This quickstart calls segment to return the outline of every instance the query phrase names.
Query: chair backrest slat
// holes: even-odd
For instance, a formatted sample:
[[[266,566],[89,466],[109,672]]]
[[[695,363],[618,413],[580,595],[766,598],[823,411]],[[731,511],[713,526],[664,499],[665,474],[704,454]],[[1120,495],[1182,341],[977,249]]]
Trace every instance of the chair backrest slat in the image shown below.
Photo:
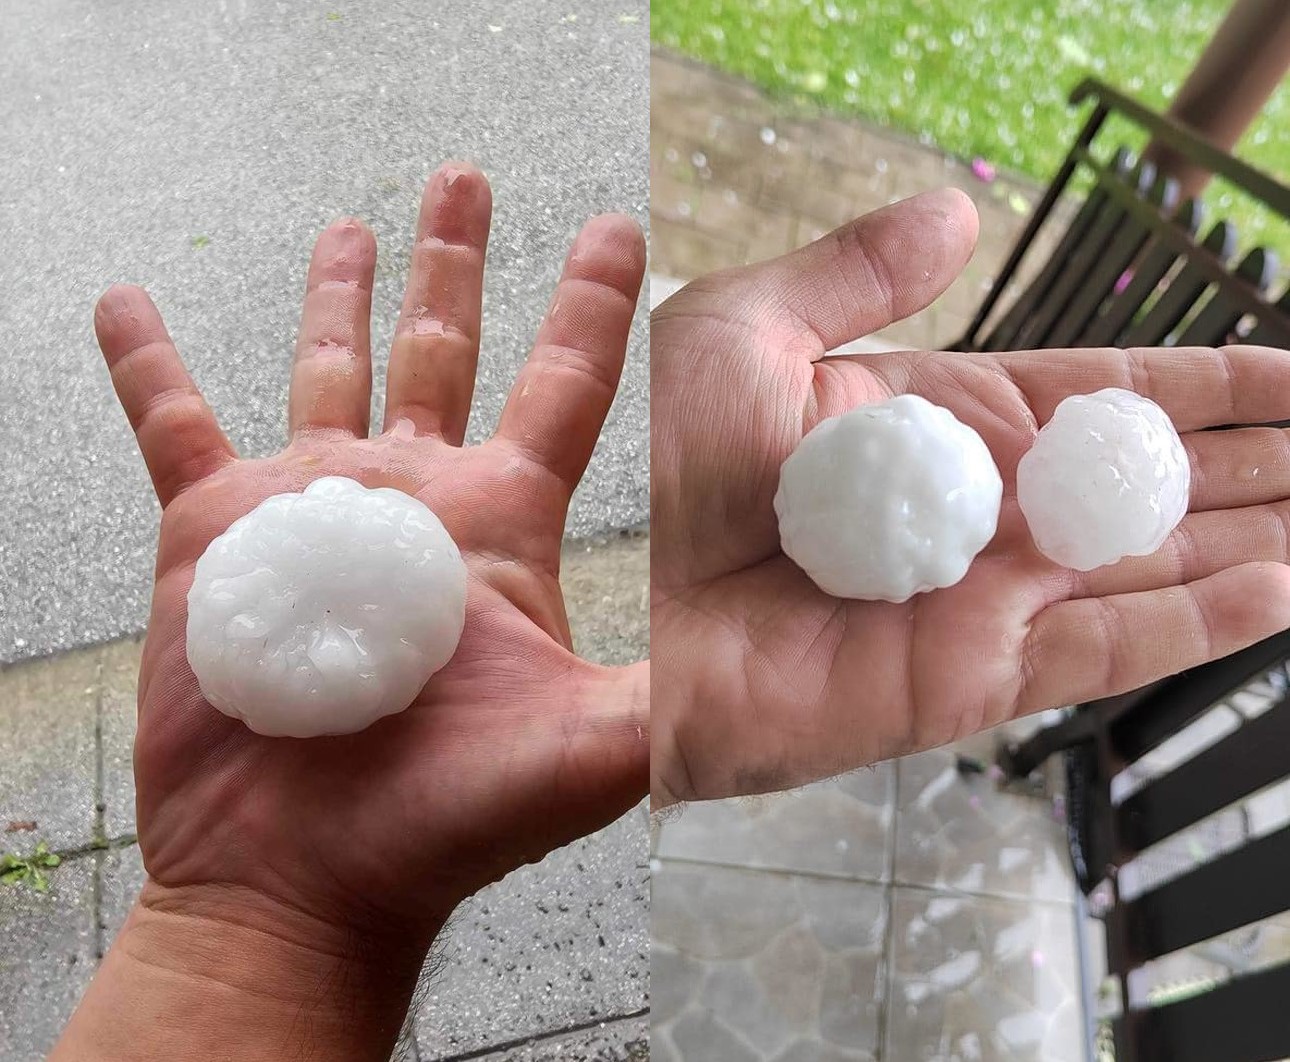
[[[1112,751],[1124,763],[1134,762],[1161,744],[1231,692],[1290,657],[1290,631],[1272,637],[1231,655],[1179,674],[1161,682],[1147,695],[1108,721],[1107,727]],[[1090,710],[1098,711],[1102,703],[1114,703],[1122,699],[1116,698],[1106,702],[1091,702]]]
[[[1044,341],[1044,347],[1070,347],[1076,345],[1103,303],[1112,295],[1119,280],[1132,265],[1151,236],[1152,228],[1140,218],[1121,211],[1121,219],[1102,251],[1096,257],[1081,284]],[[1176,180],[1157,179],[1153,164],[1142,162],[1133,173],[1133,193],[1147,202],[1156,214],[1172,211],[1177,201],[1178,189]]]
[[[1227,342],[1245,311],[1244,307],[1226,292],[1216,290],[1207,303],[1178,338],[1177,346],[1217,346]],[[1257,292],[1265,292],[1276,275],[1277,265],[1276,256],[1262,248],[1257,248],[1248,253],[1232,274],[1247,283]]]
[[[1200,261],[1190,260],[1173,279],[1154,304],[1141,319],[1130,328],[1125,338],[1125,346],[1159,346],[1177,326],[1208,288],[1210,281]],[[1219,263],[1226,263],[1236,251],[1237,241],[1235,228],[1228,221],[1218,221],[1201,245],[1201,251],[1210,253]]]
[[[1216,858],[1134,900],[1118,904],[1108,915],[1108,938],[1114,940],[1121,930],[1128,954],[1117,956],[1123,966],[1134,966],[1282,912],[1288,904],[1286,874],[1290,866],[1290,825]]]
[[[1287,1002],[1290,998],[1290,962],[1239,977],[1194,996],[1147,1010],[1123,1015],[1113,1023],[1116,1059],[1131,1059],[1137,1062],[1270,1062],[1290,1056],[1290,1017],[1287,1013]]]
[[[1245,340],[1251,344],[1286,348],[1290,348],[1290,308],[1290,287],[1288,287],[1277,302],[1275,307],[1281,312],[1277,315],[1269,314],[1260,316],[1259,320]]]
[[[1016,302],[1000,322],[984,345],[984,349],[1000,351],[1016,348],[1017,335],[1027,322],[1034,307],[1041,303],[1045,295],[1060,275],[1068,258],[1080,244],[1099,214],[1108,197],[1104,189],[1096,187],[1077,212],[1049,258],[1034,281],[1018,298]]]
[[[1287,773],[1287,752],[1290,748],[1290,697],[1286,697],[1212,746],[1144,785],[1120,804],[1116,812],[1121,840],[1136,853],[1195,823],[1214,811],[1240,800],[1281,779]]]
[[[1132,157],[1127,150],[1120,150],[1105,174],[1099,174],[1099,186],[1105,194],[1096,216],[1062,262],[1060,271],[1039,303],[1019,330],[1015,342],[1019,349],[1034,349],[1052,345],[1048,337],[1054,325],[1080,291],[1117,233],[1125,224],[1127,215],[1124,207],[1112,193],[1112,185],[1123,182],[1137,189],[1142,169],[1134,166]]]
[[[1088,328],[1073,345],[1085,347],[1118,345],[1135,316],[1181,257],[1180,253],[1166,241],[1153,236],[1140,260],[1134,267],[1131,279],[1123,291],[1113,295],[1102,313],[1089,322]],[[1171,224],[1193,239],[1198,232],[1203,214],[1203,207],[1197,200],[1187,200],[1172,217]]]

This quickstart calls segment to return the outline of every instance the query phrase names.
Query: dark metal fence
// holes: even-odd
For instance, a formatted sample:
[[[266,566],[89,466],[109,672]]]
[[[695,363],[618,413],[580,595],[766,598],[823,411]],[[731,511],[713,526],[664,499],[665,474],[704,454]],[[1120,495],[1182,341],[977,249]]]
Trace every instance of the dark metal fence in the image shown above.
[[[1290,1056],[1290,962],[1247,973],[1180,1000],[1154,1005],[1131,1001],[1129,975],[1148,962],[1290,910],[1290,824],[1263,834],[1245,833],[1215,858],[1192,861],[1170,879],[1131,896],[1122,888],[1125,865],[1290,776],[1290,632],[1229,657],[1129,694],[1076,707],[1063,722],[999,752],[1005,775],[1023,777],[1056,751],[1066,756],[1069,845],[1077,880],[1086,895],[1099,886],[1109,891],[1106,928],[1108,969],[1120,982],[1124,1008],[1113,1024],[1116,1062],[1265,1062]],[[1103,163],[1094,154],[1094,141],[1109,117],[1116,114],[1205,167],[1281,218],[1290,218],[1290,189],[1100,83],[1086,80],[1072,94],[1072,104],[1093,100],[1092,112],[958,349],[972,351],[1092,346],[1213,345],[1237,341],[1290,347],[1290,293],[1269,293],[1277,272],[1275,254],[1260,247],[1233,261],[1238,238],[1231,223],[1219,219],[1201,235],[1203,207],[1192,199],[1179,204],[1176,186],[1122,148]],[[1117,800],[1112,781],[1245,685],[1279,673],[1281,692],[1263,712],[1246,716],[1231,732]],[[1023,284],[1017,281],[1047,226],[1058,229],[1054,249]],[[1092,189],[1062,229],[1061,213],[1083,171]]]

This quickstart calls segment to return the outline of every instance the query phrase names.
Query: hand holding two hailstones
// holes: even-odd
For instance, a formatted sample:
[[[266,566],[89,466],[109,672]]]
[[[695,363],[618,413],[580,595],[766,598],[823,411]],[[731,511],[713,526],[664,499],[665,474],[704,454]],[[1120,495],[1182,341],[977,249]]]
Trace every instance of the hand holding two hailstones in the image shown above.
[[[1285,431],[1264,426],[1204,433],[1206,427],[1290,419],[1290,353],[1262,348],[1044,351],[995,355],[918,352],[823,358],[824,352],[913,314],[933,301],[955,278],[972,253],[978,223],[970,199],[953,190],[923,195],[878,211],[778,260],[706,276],[673,296],[652,314],[652,652],[658,677],[652,704],[652,796],[654,805],[784,788],[948,741],[1032,711],[1121,692],[1235,650],[1290,626],[1290,447]],[[899,602],[842,600],[822,592],[783,552],[773,503],[783,463],[811,429],[827,418],[904,393],[949,410],[983,438],[1003,479],[998,529],[959,583]],[[1180,433],[1190,467],[1190,512],[1157,551],[1085,572],[1061,566],[1039,553],[1017,503],[1017,465],[1062,399],[1111,387],[1133,391],[1161,405]]]

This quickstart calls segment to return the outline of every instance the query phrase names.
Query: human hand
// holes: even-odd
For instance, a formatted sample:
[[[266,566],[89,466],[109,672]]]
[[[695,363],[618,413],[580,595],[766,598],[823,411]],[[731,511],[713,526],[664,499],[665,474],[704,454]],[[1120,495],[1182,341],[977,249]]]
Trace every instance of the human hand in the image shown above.
[[[595,666],[574,655],[558,579],[561,541],[568,501],[588,462],[617,386],[644,266],[644,243],[637,224],[618,215],[593,219],[576,239],[550,309],[491,440],[463,448],[479,349],[484,259],[492,196],[481,172],[453,163],[433,175],[423,197],[410,276],[391,354],[383,429],[368,438],[371,376],[369,321],[376,248],[372,234],[356,220],[341,220],[323,232],[313,253],[290,387],[288,446],[273,458],[239,460],[188,376],[151,300],[138,288],[114,287],[100,301],[94,320],[100,344],[164,509],[150,622],[141,669],[135,762],[139,840],[150,881],[124,932],[127,953],[186,976],[190,955],[174,953],[177,938],[194,954],[213,947],[221,961],[202,973],[222,990],[295,999],[296,987],[271,984],[277,944],[308,1000],[320,1003],[328,979],[355,987],[357,998],[387,994],[381,1036],[331,1033],[337,1058],[386,1057],[428,946],[458,902],[484,885],[619,816],[644,794],[648,760],[648,662],[620,669]],[[197,560],[211,540],[261,501],[331,474],[400,489],[429,505],[453,536],[470,572],[466,624],[457,652],[407,710],[350,736],[298,740],[263,738],[206,703],[185,657],[186,598]],[[326,1007],[315,1006],[313,1035],[325,1029]],[[245,950],[253,969],[239,971],[238,950]],[[269,1057],[285,1055],[282,1043],[268,1043]]]
[[[950,741],[1034,710],[1112,695],[1223,655],[1290,626],[1290,448],[1285,431],[1263,427],[1204,433],[1212,425],[1265,423],[1290,417],[1290,353],[1262,348],[1046,351],[995,355],[911,352],[823,359],[823,353],[928,306],[953,280],[971,255],[978,223],[968,197],[952,190],[923,195],[876,212],[780,259],[699,279],[656,308],[651,321],[652,423],[652,652],[660,675],[653,701],[653,804],[781,789]],[[901,393],[914,393],[948,409],[983,436],[1004,476],[1004,498],[997,534],[959,584],[897,604],[842,600],[825,595],[781,552],[773,503],[781,463],[820,420]],[[1063,397],[1110,386],[1132,389],[1163,405],[1181,434],[1192,464],[1191,512],[1158,552],[1085,573],[1062,568],[1037,553],[1016,502],[1016,464]]]

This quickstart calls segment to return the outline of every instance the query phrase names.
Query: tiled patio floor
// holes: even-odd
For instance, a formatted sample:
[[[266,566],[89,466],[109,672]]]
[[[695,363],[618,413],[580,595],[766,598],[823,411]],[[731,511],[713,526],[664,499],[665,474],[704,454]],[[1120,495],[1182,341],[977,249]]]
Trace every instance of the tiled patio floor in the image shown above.
[[[1073,892],[1062,833],[1049,795],[1001,791],[990,775],[960,771],[956,756],[988,757],[999,731],[777,796],[691,806],[656,825],[653,852],[653,998],[652,1057],[658,1062],[857,1060],[1082,1060],[1081,1010]]]

